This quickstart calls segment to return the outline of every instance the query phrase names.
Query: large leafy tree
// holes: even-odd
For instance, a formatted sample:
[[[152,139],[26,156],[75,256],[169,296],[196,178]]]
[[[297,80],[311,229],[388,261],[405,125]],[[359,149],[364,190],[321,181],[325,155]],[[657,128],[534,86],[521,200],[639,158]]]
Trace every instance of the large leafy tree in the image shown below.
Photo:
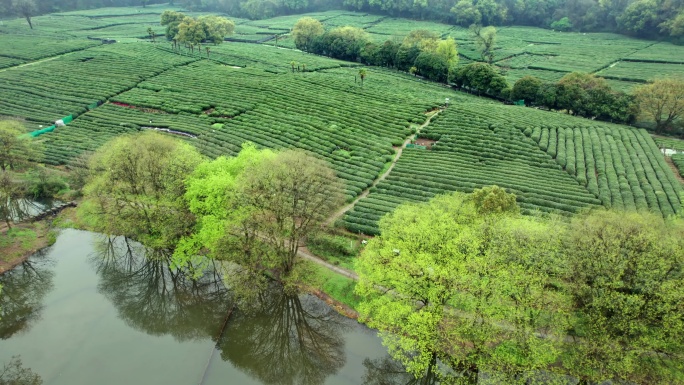
[[[500,193],[500,189],[488,189],[476,193],[477,199],[461,193],[436,197],[427,204],[404,204],[380,221],[381,236],[371,240],[358,261],[357,268],[360,279],[356,290],[364,298],[360,306],[361,317],[372,327],[378,328],[392,356],[402,362],[416,378],[430,372],[460,383],[475,383],[480,371],[487,371],[488,375],[500,377],[502,381],[525,381],[533,372],[554,362],[558,356],[558,338],[540,338],[539,335],[552,336],[556,333],[555,313],[542,311],[554,307],[555,299],[547,268],[556,264],[551,259],[558,254],[559,240],[550,229],[550,224],[518,216],[514,196]],[[449,366],[453,371],[441,371],[440,362]]]
[[[643,117],[653,120],[655,124],[656,131],[660,132],[671,127],[674,123],[684,115],[684,81],[675,79],[659,79],[650,84],[641,86],[634,91],[635,98]]]
[[[31,29],[33,29],[33,27],[31,19],[37,11],[36,1],[32,0],[13,0],[12,5],[16,12],[20,15],[25,18]]]
[[[200,22],[204,30],[206,40],[215,44],[221,44],[224,40],[225,37],[233,33],[235,26],[234,22],[226,18],[217,16],[209,15],[211,16],[202,16],[198,18],[198,22]]]
[[[21,122],[14,120],[0,120],[0,171],[20,169],[28,165],[31,160],[37,160],[40,156],[40,145],[25,134],[25,130]]]
[[[529,105],[533,103],[538,99],[538,95],[540,90],[542,86],[542,81],[536,77],[530,76],[526,76],[516,81],[512,89],[511,96],[512,100],[524,100],[525,104]]]
[[[319,20],[309,17],[298,19],[292,30],[292,35],[294,39],[296,47],[305,51],[309,51],[314,40],[325,32],[322,24]]]
[[[475,40],[482,59],[485,63],[491,64],[494,60],[494,53],[497,33],[496,28],[492,26],[484,27],[478,24],[474,24],[470,26],[470,31],[472,36]]]
[[[182,13],[174,11],[164,11],[161,16],[160,24],[163,26],[166,26],[166,30],[165,35],[168,40],[174,40],[179,30],[179,26],[185,19],[189,17]]]
[[[505,78],[498,73],[491,65],[484,63],[472,63],[459,69],[456,75],[456,83],[460,86],[464,86],[477,91],[478,93],[483,92],[495,95],[501,93],[504,89],[508,88],[508,84]]]
[[[621,15],[617,19],[618,27],[622,30],[632,34],[644,36],[654,35],[656,32],[659,18],[658,15],[658,3],[654,0],[638,0],[629,5]]]
[[[90,163],[92,178],[84,189],[85,201],[80,205],[83,214],[92,221],[92,225],[99,231],[133,238],[150,247],[164,249],[173,249],[180,238],[189,232],[194,222],[194,218],[188,210],[183,198],[185,190],[184,180],[202,160],[202,156],[190,145],[162,134],[147,132],[142,134],[117,138],[105,145],[92,156]]]
[[[556,105],[560,108],[565,109],[575,115],[590,117],[603,117],[610,116],[615,99],[615,95],[605,79],[591,74],[577,72],[573,72],[564,76],[557,84]]]
[[[564,246],[564,254],[569,263],[567,274],[568,291],[572,299],[575,316],[570,318],[570,335],[574,337],[568,341],[564,363],[572,375],[578,377],[584,384],[593,381],[599,382],[609,379],[642,384],[667,384],[680,383],[684,378],[684,252],[684,223],[680,220],[667,221],[653,214],[610,212],[600,211],[588,216],[575,218],[572,222]]]
[[[264,289],[266,285],[265,273],[286,283],[293,275],[297,252],[307,234],[321,224],[342,202],[341,186],[334,173],[326,163],[300,151],[290,150],[277,153],[269,150],[257,150],[254,145],[246,144],[236,158],[220,158],[200,166],[188,181],[187,197],[192,211],[198,218],[198,225],[193,235],[183,240],[175,256],[176,260],[180,265],[190,260],[204,249],[213,257],[232,262],[233,266],[228,273],[240,294],[250,296]]]
[[[450,80],[458,62],[458,56],[457,45],[453,37],[449,37],[446,39],[440,40],[434,52],[446,62],[447,66],[446,76],[447,80]]]

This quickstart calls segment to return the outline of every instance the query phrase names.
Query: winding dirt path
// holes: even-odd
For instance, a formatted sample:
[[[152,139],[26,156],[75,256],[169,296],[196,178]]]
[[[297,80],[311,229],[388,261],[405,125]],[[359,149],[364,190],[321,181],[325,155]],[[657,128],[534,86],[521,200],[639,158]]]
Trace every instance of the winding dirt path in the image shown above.
[[[354,201],[346,205],[337,211],[323,223],[323,226],[329,226],[351,209],[362,199],[369,195],[370,189],[376,186],[389,175],[392,170],[401,156],[404,148],[414,139],[421,130],[430,124],[431,120],[443,110],[439,109],[440,110],[434,110],[426,113],[427,117],[426,121],[417,128],[416,134],[410,135],[400,147],[396,148],[397,152],[389,168],[384,173],[374,180],[374,182],[360,194],[357,197]]]

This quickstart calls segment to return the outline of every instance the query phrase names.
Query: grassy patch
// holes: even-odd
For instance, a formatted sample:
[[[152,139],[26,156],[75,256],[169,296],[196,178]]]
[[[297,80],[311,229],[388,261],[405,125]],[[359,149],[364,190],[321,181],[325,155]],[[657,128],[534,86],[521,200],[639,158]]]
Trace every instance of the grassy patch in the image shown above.
[[[316,270],[318,285],[320,290],[327,294],[335,300],[351,308],[356,310],[360,302],[360,297],[353,292],[356,285],[356,281],[341,275],[335,273],[319,265],[315,265],[314,269]]]
[[[352,271],[354,270],[354,263],[360,252],[360,241],[355,237],[351,237],[340,235],[335,235],[324,233],[319,233],[309,238],[307,244],[307,248],[315,255],[333,264]]]
[[[52,238],[56,239],[56,236],[51,237],[47,236],[49,231],[47,223],[43,222],[27,223],[16,226],[0,234],[0,273],[4,272],[15,265],[25,257],[40,249],[49,245]]]

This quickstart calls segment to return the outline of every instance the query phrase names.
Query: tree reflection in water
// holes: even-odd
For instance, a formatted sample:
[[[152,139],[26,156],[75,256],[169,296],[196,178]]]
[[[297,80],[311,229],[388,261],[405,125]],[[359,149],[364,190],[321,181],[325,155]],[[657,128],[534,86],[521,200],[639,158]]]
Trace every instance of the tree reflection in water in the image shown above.
[[[96,245],[97,252],[89,258],[101,279],[97,290],[110,300],[116,308],[119,316],[131,327],[154,336],[171,335],[178,341],[199,340],[209,338],[215,341],[218,337],[231,304],[230,295],[216,269],[210,269],[203,276],[196,280],[171,266],[169,253],[149,251],[139,244],[123,237],[103,237]]]
[[[13,356],[10,362],[3,365],[0,369],[0,385],[39,385],[43,382],[40,376],[32,372],[30,368],[24,368],[21,360],[19,356]]]
[[[20,332],[25,332],[40,318],[43,307],[43,299],[48,292],[52,290],[54,273],[51,268],[54,262],[46,258],[48,251],[44,249],[35,253],[35,254],[18,266],[0,276],[0,283],[3,287],[0,297],[0,339],[7,339]]]
[[[241,309],[233,313],[223,337],[218,343],[218,348],[221,352],[221,357],[265,384],[301,384],[305,385],[322,384],[328,376],[335,374],[345,363],[344,339],[342,334],[350,322],[335,312],[326,304],[314,297],[285,295],[282,290],[272,289],[248,309]]]

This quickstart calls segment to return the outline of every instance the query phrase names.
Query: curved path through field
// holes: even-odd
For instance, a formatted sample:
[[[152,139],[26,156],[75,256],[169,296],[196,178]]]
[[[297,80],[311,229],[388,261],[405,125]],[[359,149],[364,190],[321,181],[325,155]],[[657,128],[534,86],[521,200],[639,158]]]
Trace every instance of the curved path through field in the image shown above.
[[[5,71],[24,67],[39,64],[57,59],[61,57],[69,55],[74,53],[83,51],[94,47],[87,47],[85,48],[68,52],[59,54],[45,58],[40,59],[21,64],[0,69],[0,73]]]
[[[389,174],[402,154],[403,150],[422,129],[429,125],[432,119],[439,114],[442,110],[436,110],[426,113],[427,117],[426,121],[418,127],[415,135],[410,135],[398,149],[394,158],[390,166],[384,173],[374,180],[370,187],[366,189],[352,202],[338,210],[325,221],[323,226],[329,226],[348,211],[352,209],[358,202],[369,194],[371,188],[376,186],[379,182],[385,179]],[[358,275],[352,271],[340,267],[332,264],[313,254],[305,247],[300,247],[297,252],[297,256],[305,260],[311,261],[336,273],[356,281],[359,279]]]
[[[374,182],[360,194],[357,197],[354,201],[343,207],[336,212],[323,223],[323,226],[329,226],[333,223],[348,211],[352,209],[358,202],[369,194],[371,188],[375,187],[380,182],[386,178],[392,170],[402,154],[403,150],[418,133],[430,123],[432,119],[439,114],[442,110],[441,109],[428,112],[425,114],[428,116],[425,122],[417,128],[416,134],[409,136],[397,150],[396,154],[390,166],[384,173],[374,180]]]

